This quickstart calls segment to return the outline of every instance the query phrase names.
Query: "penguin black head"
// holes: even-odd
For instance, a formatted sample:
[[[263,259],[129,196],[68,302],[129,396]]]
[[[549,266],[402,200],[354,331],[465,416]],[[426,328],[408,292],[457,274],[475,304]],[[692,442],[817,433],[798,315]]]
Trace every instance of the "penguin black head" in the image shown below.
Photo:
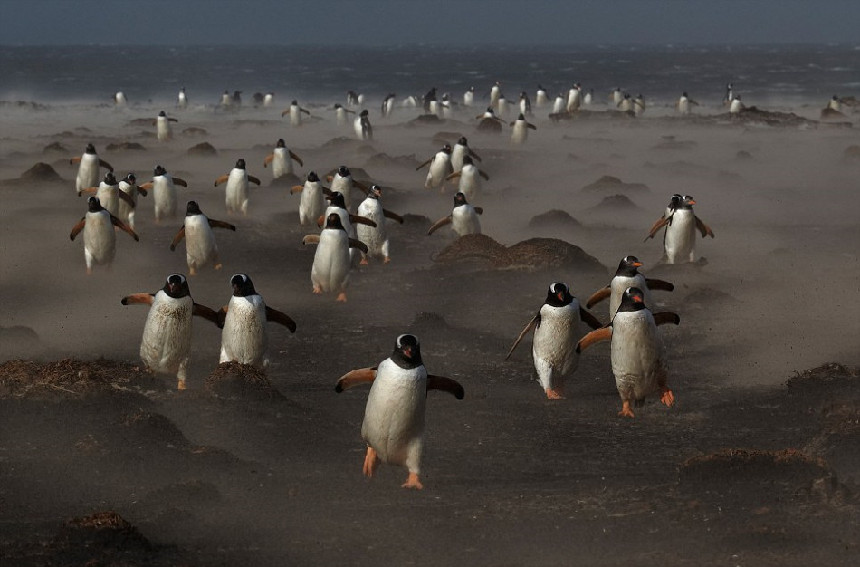
[[[351,173],[348,167],[344,165],[341,165],[338,169],[337,173],[342,177],[347,177],[351,175]]]
[[[107,172],[104,177],[103,181],[106,185],[113,186],[118,184],[117,180],[112,172]]]
[[[331,206],[338,207],[344,209],[346,208],[345,204],[345,200],[343,195],[340,191],[335,191],[328,195],[326,195],[326,199],[330,200]]]
[[[364,117],[365,119],[368,115],[368,111],[367,110],[363,110],[359,115],[360,117]]]
[[[550,284],[547,297],[545,303],[554,307],[562,307],[568,305],[573,301],[574,297],[570,294],[568,286],[564,283],[558,282]]]
[[[187,202],[186,211],[186,216],[190,216],[201,215],[203,214],[197,202],[192,200]]]
[[[488,107],[486,111],[487,113],[494,114],[494,111],[492,107]]]
[[[473,165],[473,160],[470,156],[466,155],[467,156],[464,156],[462,161],[463,163],[463,165]]]
[[[837,95],[834,94],[832,97],[833,102],[834,101],[838,101],[839,100]]]
[[[123,181],[124,181],[130,185],[134,185],[136,182],[136,177],[133,172],[129,172],[123,179]]]
[[[467,139],[468,138],[462,137],[461,136],[457,142],[457,144],[464,146],[465,146],[468,144]]]
[[[521,91],[520,96],[520,98],[526,98],[527,96],[527,95],[526,91]]]
[[[297,106],[298,104],[297,100],[292,100],[291,102],[291,106]]]
[[[167,277],[165,285],[162,289],[169,296],[173,298],[180,298],[188,296],[190,293],[186,279],[182,274],[172,274]]]
[[[618,312],[632,312],[641,310],[646,308],[644,301],[644,296],[643,291],[636,287],[630,287],[625,290],[622,296],[621,304],[619,305]]]
[[[235,168],[241,169],[245,169],[245,160],[241,158],[239,158],[236,163],[235,166]]]
[[[459,192],[455,194],[454,199],[454,205],[455,207],[464,205],[468,204],[465,195],[461,192]]]
[[[92,143],[88,143],[85,149],[85,153],[90,154],[96,154],[96,151],[94,146]]]
[[[284,148],[286,147],[284,139],[280,138],[282,139],[278,139],[276,146],[278,148]]]
[[[381,195],[382,193],[382,189],[377,185],[372,185],[369,190],[368,193],[367,197],[374,199],[378,199]]]
[[[538,84],[537,90],[540,91],[544,90],[544,89],[541,84]]]
[[[158,165],[154,168],[153,175],[156,176],[161,176],[166,174],[167,170],[160,165]]]
[[[338,110],[344,107],[341,104],[337,103],[334,104],[334,109],[337,110]]]
[[[681,198],[678,205],[678,208],[686,209],[690,209],[696,202],[692,196],[686,195]]]
[[[452,149],[450,145],[448,144],[446,144],[439,150],[447,154],[451,154],[452,153]]]
[[[634,277],[638,272],[638,267],[643,265],[636,256],[628,255],[623,258],[620,262],[616,272],[617,277],[618,276]]]
[[[517,119],[517,120],[521,120],[524,121],[525,119],[524,114],[522,113],[520,113]]]
[[[335,213],[332,213],[327,216],[325,228],[328,229],[335,229],[346,230],[343,226],[339,215]]]
[[[319,177],[317,175],[314,171],[310,171],[307,176],[307,181],[310,182],[317,182],[319,181]]]
[[[159,117],[166,117],[166,115],[165,111],[161,110],[158,114]]]
[[[669,209],[673,210],[677,209],[679,205],[683,198],[683,196],[679,194],[673,194],[668,205]]]
[[[95,213],[104,210],[100,203],[100,200],[94,196],[89,197],[87,202],[88,206],[88,212]]]
[[[403,334],[397,337],[394,350],[391,356],[391,360],[400,367],[406,369],[410,369],[415,368],[423,364],[421,357],[419,341],[416,336],[409,334]]]
[[[244,274],[236,274],[232,276],[230,281],[233,289],[233,296],[240,297],[245,297],[256,294],[253,283],[248,275]]]
[[[686,91],[684,91],[683,93],[682,91],[682,96],[684,97],[688,97],[688,95]]]

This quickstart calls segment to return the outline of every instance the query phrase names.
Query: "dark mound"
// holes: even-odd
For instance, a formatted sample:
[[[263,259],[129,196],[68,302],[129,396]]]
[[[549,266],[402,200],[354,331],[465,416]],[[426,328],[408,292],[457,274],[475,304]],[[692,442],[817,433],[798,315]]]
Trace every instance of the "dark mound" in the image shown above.
[[[581,226],[581,223],[565,211],[554,209],[535,216],[529,221],[528,226],[534,228],[560,227],[567,228]]]
[[[55,171],[53,167],[46,163],[42,162],[38,162],[21,174],[20,180],[25,183],[59,183],[64,182],[63,178]]]
[[[189,127],[182,130],[181,134],[186,137],[195,137],[206,136],[208,135],[208,131],[202,128],[198,127]]]
[[[555,269],[598,270],[602,272],[608,271],[595,258],[585,253],[581,248],[558,239],[546,238],[534,238],[516,244],[508,248],[489,237],[482,235],[467,235],[459,238],[440,252],[434,259],[436,262],[449,263],[478,260],[488,262],[490,266],[499,269],[517,269],[532,270]]]
[[[789,113],[761,110],[754,106],[744,109],[735,115],[729,114],[720,115],[720,119],[728,117],[730,120],[742,123],[759,123],[775,127],[807,127],[814,128],[819,126],[838,127],[852,127],[852,122],[831,122],[823,123],[801,117],[793,113]]]
[[[111,151],[146,151],[146,148],[142,145],[138,143],[125,141],[126,142],[115,143],[111,143],[106,146],[106,150]]]
[[[484,118],[478,123],[477,130],[481,132],[494,133],[500,133],[502,130],[502,123],[496,120],[489,118]]]
[[[640,208],[627,196],[619,194],[605,197],[596,205],[587,210],[592,211],[601,212],[632,211]]]
[[[820,119],[825,120],[839,120],[847,118],[845,114],[839,111],[829,108],[825,108],[821,110]]]
[[[217,156],[218,153],[214,146],[207,142],[202,142],[186,150],[187,154],[194,156]]]
[[[218,398],[235,399],[250,398],[268,400],[281,400],[285,397],[274,388],[264,372],[252,366],[230,361],[222,363],[206,378],[204,387],[207,393]]]
[[[419,312],[416,315],[410,327],[417,332],[436,331],[450,329],[450,326],[441,314],[434,312]]]
[[[488,236],[480,234],[462,236],[446,247],[434,257],[434,262],[451,263],[475,260],[484,260],[496,267],[508,264],[508,255],[506,247]]]
[[[131,120],[127,124],[127,126],[137,127],[144,126],[153,126],[155,120],[150,118],[140,118]]]
[[[826,363],[820,366],[800,372],[788,380],[786,384],[788,388],[808,387],[813,388],[819,387],[818,384],[825,383],[831,383],[844,380],[847,378],[860,378],[860,368],[847,366],[835,362],[831,363]]]
[[[7,353],[10,354],[15,353],[15,356],[32,356],[42,348],[38,334],[31,327],[21,326],[4,327],[0,326],[0,358],[5,358]]]
[[[416,124],[420,125],[427,124],[439,124],[445,121],[435,114],[431,114],[426,114],[420,115],[412,120],[407,122],[407,124]]]
[[[697,142],[690,140],[676,140],[672,139],[663,141],[652,147],[652,149],[663,150],[684,150],[693,149],[699,146]]]
[[[615,191],[648,192],[649,188],[645,185],[640,183],[626,183],[618,178],[611,176],[604,176],[596,181],[582,188],[581,191],[585,193],[591,192],[592,193],[598,192]]]
[[[753,156],[750,152],[743,150],[739,150],[736,154],[736,159],[741,160],[751,160]]]
[[[553,113],[549,114],[549,118],[554,121],[581,120],[614,120],[635,118],[635,113],[632,111],[609,110],[605,111],[590,111],[581,109],[573,112],[567,112]]]
[[[337,137],[339,138],[334,138],[322,144],[320,148],[327,149],[331,149],[341,151],[362,149],[367,145],[366,141],[345,137]]]
[[[142,445],[160,445],[178,447],[186,447],[190,445],[186,438],[173,422],[161,414],[139,410],[133,413],[125,415],[120,424],[123,429],[123,438],[127,441],[132,441],[136,448]]]
[[[51,153],[53,152],[65,154],[69,154],[71,150],[69,150],[59,142],[54,142],[49,144],[43,148],[43,153]]]
[[[844,161],[854,163],[860,162],[860,146],[856,145],[852,145],[845,149],[843,153],[843,157]]]
[[[384,153],[377,153],[367,158],[366,165],[369,167],[377,168],[398,167],[414,169],[421,163],[414,154],[406,156],[390,156]]]
[[[0,108],[11,108],[33,110],[46,110],[48,107],[42,104],[30,101],[0,101]]]

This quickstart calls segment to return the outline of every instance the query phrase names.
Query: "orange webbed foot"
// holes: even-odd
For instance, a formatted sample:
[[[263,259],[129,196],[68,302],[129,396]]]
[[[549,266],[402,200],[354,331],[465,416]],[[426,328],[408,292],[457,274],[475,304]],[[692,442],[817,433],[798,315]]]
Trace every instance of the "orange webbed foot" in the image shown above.
[[[619,417],[624,417],[635,418],[635,415],[630,406],[630,402],[624,399],[622,410],[618,414]]]
[[[320,286],[315,286],[317,285],[313,286],[313,293],[316,294],[322,294],[322,290]]]
[[[387,264],[391,262],[391,261],[390,257],[386,256],[383,261],[383,264]]]
[[[343,303],[347,302],[347,297],[345,292],[340,292],[342,293],[339,293],[336,299],[337,302],[343,302]]]
[[[563,389],[559,387],[560,388],[547,388],[545,391],[547,398],[551,400],[566,399],[563,393]]]
[[[366,257],[362,257],[359,263],[361,265],[369,265],[369,263]]]
[[[400,486],[403,488],[409,488],[419,490],[423,489],[424,487],[419,478],[417,474],[410,472],[407,481]]]
[[[372,447],[368,447],[363,466],[363,473],[367,478],[372,478],[379,463],[379,460],[376,451]]]
[[[672,391],[666,388],[663,392],[661,396],[661,402],[668,407],[672,407],[675,401],[675,397]]]

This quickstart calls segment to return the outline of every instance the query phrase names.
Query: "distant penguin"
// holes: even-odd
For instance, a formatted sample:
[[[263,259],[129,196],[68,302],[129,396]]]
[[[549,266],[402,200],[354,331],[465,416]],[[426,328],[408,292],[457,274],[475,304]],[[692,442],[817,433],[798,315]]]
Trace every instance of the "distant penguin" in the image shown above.
[[[531,103],[529,98],[526,92],[522,91],[520,95],[519,104],[519,109],[521,114],[528,115],[532,115]]]
[[[290,118],[290,123],[292,127],[299,127],[302,123],[302,114],[306,114],[310,116],[310,112],[300,106],[296,100],[292,100],[289,109],[285,110],[281,113],[282,117],[289,114]]]
[[[536,93],[535,104],[536,108],[543,108],[549,104],[549,100],[547,91],[539,84]]]
[[[735,95],[731,102],[730,109],[730,114],[735,115],[739,114],[745,109],[745,105],[742,103],[740,95]]]
[[[219,259],[219,253],[212,228],[222,228],[235,231],[235,226],[223,221],[208,218],[203,214],[196,201],[188,201],[186,209],[186,214],[183,226],[179,230],[171,242],[170,250],[175,251],[177,245],[184,237],[186,244],[186,258],[190,276],[196,275],[197,271],[207,265],[212,264],[215,270],[219,270],[222,266]]]
[[[215,180],[214,187],[226,181],[225,194],[225,204],[228,213],[236,213],[240,212],[244,215],[247,215],[248,204],[249,200],[249,182],[253,183],[259,186],[261,183],[258,178],[247,173],[246,168],[245,160],[240,158],[237,161],[233,169],[227,174],[222,176]]]
[[[163,166],[157,165],[154,169],[152,181],[145,183],[141,187],[146,190],[151,190],[153,194],[155,220],[157,224],[163,219],[176,217],[178,201],[176,185],[187,187],[187,183],[184,179],[172,177]]]
[[[350,122],[349,114],[355,114],[355,112],[337,103],[332,107],[336,114],[336,121],[338,125],[344,125]]]
[[[588,90],[588,92],[584,95],[583,100],[583,104],[586,106],[591,106],[593,103],[594,88]]]
[[[479,131],[486,132],[501,132],[503,122],[495,113],[492,107],[488,107],[485,112],[475,118],[480,121],[477,128]]]
[[[264,94],[263,99],[262,105],[267,108],[273,106],[274,102],[274,98],[275,96],[273,92],[268,92]]]
[[[354,120],[354,130],[359,140],[373,140],[373,134],[372,127],[369,120],[368,111],[364,109]]]
[[[444,191],[445,178],[453,172],[453,168],[451,162],[452,147],[446,143],[434,156],[430,158],[416,168],[416,172],[425,166],[429,165],[428,173],[425,180],[424,187],[427,189],[440,188]]]
[[[731,105],[735,98],[733,91],[733,85],[730,81],[728,84],[727,82],[725,93],[723,99],[723,105]]]
[[[463,103],[465,107],[470,107],[474,105],[474,93],[475,89],[474,86],[468,89],[468,90],[464,92],[463,97]]]
[[[319,178],[314,171],[310,171],[307,176],[305,183],[302,185],[293,186],[291,190],[291,194],[301,192],[299,210],[300,224],[303,226],[310,226],[315,224],[319,216],[323,214],[326,207],[324,193],[329,190],[323,187]]]
[[[187,371],[190,358],[192,338],[192,318],[196,315],[217,324],[217,315],[213,310],[203,305],[195,303],[191,297],[186,278],[180,274],[172,274],[167,277],[164,287],[156,293],[138,293],[126,296],[121,301],[122,305],[139,304],[146,304],[150,306],[143,332],[140,349],[140,357],[149,370],[156,373],[177,374],[177,390],[186,390]]]
[[[507,100],[502,93],[500,94],[495,106],[496,111],[496,115],[501,119],[505,119],[508,114],[508,108],[509,104]]]
[[[321,229],[329,215],[336,214],[340,217],[341,224],[351,240],[358,240],[357,235],[357,225],[366,225],[374,228],[378,225],[374,221],[358,215],[353,215],[347,210],[343,196],[339,191],[332,191],[326,197],[330,203],[322,216],[318,219],[318,223]],[[359,252],[357,247],[352,247],[349,251],[351,265],[355,265],[355,261],[359,256]]]
[[[385,98],[382,103],[381,108],[381,113],[383,118],[390,117],[394,109],[395,102],[396,98],[396,94],[390,92]]]
[[[584,335],[581,322],[596,330],[603,325],[590,313],[580,306],[579,302],[570,292],[566,283],[551,283],[545,302],[539,311],[524,328],[512,346],[506,358],[508,360],[524,336],[533,330],[534,336],[532,351],[534,364],[541,385],[548,399],[564,399],[565,379],[575,371],[578,365],[579,354],[575,350],[576,342]]]
[[[423,108],[425,113],[436,113],[437,109],[435,104],[437,101],[437,91],[436,87],[433,87],[424,95],[423,100]]]
[[[157,141],[166,141],[172,138],[172,131],[170,126],[170,122],[177,122],[177,119],[167,117],[166,113],[162,109],[159,113],[155,121],[157,133]]]
[[[679,113],[683,115],[687,115],[691,114],[693,105],[698,107],[699,103],[689,97],[686,91],[682,93],[682,94],[676,104],[676,107]]]
[[[270,360],[266,357],[268,346],[268,333],[265,324],[270,321],[286,326],[293,334],[296,330],[296,324],[289,316],[266,305],[262,297],[255,289],[250,277],[245,274],[236,274],[231,277],[232,294],[229,303],[218,312],[219,326],[222,326],[222,337],[219,363],[232,361],[262,369],[268,366]]]
[[[230,109],[233,105],[233,100],[229,92],[226,89],[221,96],[220,102],[220,106],[225,109]]]
[[[645,306],[644,295],[640,289],[631,287],[624,292],[620,306],[609,325],[591,332],[580,340],[575,349],[579,353],[598,341],[611,340],[610,352],[611,364],[618,392],[622,401],[622,409],[618,415],[624,417],[635,417],[631,406],[635,403],[637,407],[643,405],[645,397],[659,391],[662,403],[670,408],[676,399],[667,384],[667,371],[663,346],[657,332],[657,325],[671,323],[677,325],[680,321],[679,315],[669,312],[653,313]]]
[[[842,101],[837,95],[833,95],[831,99],[827,102],[827,109],[837,112],[842,112]]]
[[[87,275],[92,274],[92,265],[110,265],[113,261],[116,251],[116,239],[115,226],[126,232],[138,242],[139,237],[134,231],[102,207],[97,197],[88,197],[88,213],[71,229],[70,238],[73,242],[78,234],[83,230],[84,249]]]
[[[633,101],[633,109],[635,116],[640,116],[644,113],[646,109],[646,105],[644,97],[642,94],[638,94],[636,98]]]
[[[581,88],[578,82],[568,91],[568,97],[566,110],[571,113],[579,110],[581,106],[582,102],[581,93]]]
[[[271,162],[272,166],[272,174],[274,180],[284,176],[293,174],[293,170],[292,161],[296,161],[301,166],[303,166],[303,161],[285,145],[285,141],[281,138],[277,142],[272,154],[269,154],[264,160],[263,168],[266,168]]]
[[[515,121],[509,124],[512,128],[511,139],[511,143],[515,145],[521,145],[525,143],[528,138],[528,129],[536,130],[536,127],[532,124],[526,121],[525,116],[521,113]]]
[[[122,202],[128,207],[134,208],[135,204],[134,200],[119,189],[119,184],[114,176],[112,172],[107,172],[98,187],[85,188],[79,193],[79,197],[82,193],[94,193],[100,203],[111,215],[119,217],[120,213],[120,203]]]
[[[473,160],[482,161],[480,157],[468,145],[468,140],[464,137],[460,137],[457,142],[453,147],[451,155],[451,164],[453,172],[455,173],[461,170],[464,162],[464,156],[470,156]]]
[[[242,102],[241,95],[242,91],[236,90],[233,91],[231,102],[232,106],[238,109],[240,107],[241,107]]]
[[[107,169],[112,172],[113,168],[109,163],[99,158],[92,143],[86,145],[84,153],[81,157],[75,157],[70,159],[69,164],[79,164],[76,180],[76,192],[80,194],[81,191],[90,187],[97,186],[99,182],[99,168],[102,167]]]
[[[620,88],[616,87],[610,94],[610,99],[611,103],[617,107],[622,101],[624,98],[624,93]]]
[[[123,91],[117,91],[114,96],[114,102],[117,107],[125,107],[127,104],[127,100],[125,95]]]
[[[633,113],[635,114],[635,108],[634,101],[631,97],[629,93],[624,93],[621,101],[616,104],[616,108],[620,111],[624,112]]]
[[[135,211],[138,195],[146,197],[148,194],[147,190],[137,186],[136,181],[136,176],[132,173],[128,173],[126,177],[119,181],[118,188],[130,198],[132,205],[126,199],[121,199],[119,205],[119,213],[117,216],[121,221],[129,225],[134,231],[135,227]]]
[[[566,100],[563,94],[560,93],[554,100],[551,114],[558,114],[566,111]]]
[[[360,103],[360,95],[354,91],[350,90],[347,93],[347,106],[352,107],[358,106]]]
[[[695,261],[695,234],[697,229],[703,237],[708,236],[714,237],[713,231],[694,214],[693,207],[695,200],[690,196],[684,196],[674,211],[669,216],[654,224],[647,238],[652,238],[661,227],[666,226],[664,237],[664,255],[662,261],[669,264],[691,263]]]
[[[422,489],[420,464],[423,452],[427,391],[440,390],[453,394],[457,399],[464,399],[464,389],[458,382],[446,377],[429,375],[423,363],[418,340],[414,335],[405,334],[397,337],[393,353],[375,367],[352,370],[338,380],[335,390],[339,393],[356,385],[372,383],[368,398],[361,430],[367,449],[363,466],[363,474],[369,478],[373,476],[380,462],[408,468],[408,477],[402,488]]]
[[[454,231],[460,236],[464,236],[470,234],[481,234],[481,228],[478,216],[483,213],[483,207],[474,207],[468,203],[463,193],[459,192],[454,197],[454,207],[451,214],[436,221],[430,228],[427,234],[430,235],[443,226],[451,224]]]
[[[181,87],[181,88],[177,95],[177,108],[186,109],[188,104],[188,99],[185,87]]]
[[[500,82],[497,81],[491,88],[490,95],[490,101],[489,106],[495,109],[497,108],[498,102],[501,96]]]
[[[464,194],[468,201],[472,201],[480,195],[482,184],[480,179],[489,180],[489,176],[474,165],[472,158],[467,155],[463,157],[463,165],[460,170],[449,175],[445,180],[459,179],[458,191]]]
[[[650,295],[650,290],[674,291],[674,285],[666,281],[654,279],[646,279],[644,275],[638,272],[638,268],[643,265],[636,256],[628,255],[621,260],[614,276],[608,285],[595,293],[587,300],[586,307],[590,309],[596,304],[606,298],[610,297],[609,308],[609,316],[610,320],[615,314],[620,304],[624,291],[631,287],[636,287],[643,291],[643,300],[650,310],[653,306]]]
[[[338,292],[336,302],[347,302],[346,290],[349,280],[351,266],[349,249],[354,247],[359,249],[366,254],[368,250],[364,244],[356,240],[349,238],[338,214],[332,213],[326,219],[326,226],[319,235],[306,235],[303,239],[303,244],[318,244],[314,257],[311,273],[311,279],[313,287],[313,293],[318,294],[325,292]]]
[[[382,193],[381,187],[373,185],[369,190],[365,199],[358,207],[357,214],[374,222],[376,227],[363,224],[356,225],[358,240],[367,246],[368,252],[362,254],[361,264],[368,264],[368,257],[381,257],[386,265],[390,261],[389,242],[385,219],[389,218],[401,224],[404,222],[402,217],[383,208],[379,199]]]
[[[334,174],[327,179],[330,183],[330,192],[340,192],[345,203],[345,208],[349,210],[353,210],[352,204],[354,199],[353,197],[354,193],[353,189],[356,188],[366,195],[369,188],[362,183],[354,180],[348,167],[341,165]]]

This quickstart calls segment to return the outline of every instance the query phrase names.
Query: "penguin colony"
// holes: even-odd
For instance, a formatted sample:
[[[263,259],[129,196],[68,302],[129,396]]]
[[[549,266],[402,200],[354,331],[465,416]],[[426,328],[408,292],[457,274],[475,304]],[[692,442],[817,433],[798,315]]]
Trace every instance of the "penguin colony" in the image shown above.
[[[633,418],[648,396],[655,395],[668,408],[677,400],[669,385],[668,360],[657,326],[681,323],[678,313],[655,310],[653,290],[672,292],[673,283],[644,277],[638,270],[644,263],[620,250],[622,258],[613,280],[581,303],[567,282],[549,282],[546,299],[512,344],[505,360],[511,358],[520,342],[533,333],[532,354],[536,377],[547,399],[556,400],[575,393],[576,373],[581,353],[596,343],[610,340],[610,364],[621,401],[619,416]],[[268,323],[278,323],[294,333],[299,325],[285,313],[266,304],[248,273],[236,273],[229,277],[230,297],[219,311],[193,301],[185,274],[168,274],[158,292],[137,292],[121,298],[122,305],[145,304],[149,306],[141,338],[140,357],[150,371],[177,376],[177,389],[186,389],[193,342],[192,322],[196,316],[223,329],[219,362],[234,361],[264,369],[269,364]],[[342,164],[323,180],[314,170],[307,171],[303,184],[290,186],[289,194],[300,193],[299,222],[307,233],[300,243],[317,246],[306,265],[313,294],[335,293],[337,302],[346,302],[348,284],[358,262],[364,266],[372,258],[387,264],[392,261],[387,224],[405,222],[402,216],[383,208],[385,188],[355,181],[348,167]],[[374,366],[349,371],[334,384],[338,393],[363,384],[370,386],[361,432],[366,448],[362,473],[371,478],[381,462],[407,468],[408,475],[403,487],[422,489],[420,461],[423,453],[427,391],[439,389],[463,400],[466,390],[456,380],[427,373],[418,337],[404,333],[396,338],[391,355]],[[156,164],[151,181],[138,186],[133,171],[117,182],[112,165],[99,158],[91,143],[80,157],[69,161],[79,165],[75,185],[78,196],[89,192],[86,215],[71,229],[71,240],[83,232],[86,271],[92,275],[94,265],[111,265],[116,254],[116,230],[123,230],[138,242],[139,197],[150,197],[155,224],[175,222],[182,188],[189,184]],[[236,224],[206,216],[195,201],[187,201],[184,221],[170,244],[171,252],[184,241],[189,276],[207,277],[204,268],[222,269],[214,228],[230,230],[229,238],[242,238],[242,225],[259,179],[247,172],[245,159],[239,157],[230,171],[215,180],[214,186],[225,184],[225,212]],[[455,181],[454,209],[430,227],[428,236],[449,223],[457,238],[481,233],[482,207],[471,204],[481,199],[481,185],[492,178],[478,166],[482,159],[461,136],[453,146],[446,143],[415,170],[428,167],[423,188],[445,192]],[[490,89],[487,109],[475,117],[476,132],[501,132],[509,126],[512,149],[527,143],[530,130],[539,131],[527,118],[541,111],[551,118],[574,113],[595,103],[594,90],[584,91],[579,82],[552,102],[549,93],[539,85],[533,106],[527,92],[520,92],[517,119],[506,122],[509,106],[499,81]],[[663,231],[663,264],[696,263],[696,233],[714,238],[713,230],[693,213],[694,198],[675,194],[664,212],[647,233],[646,241]],[[362,108],[365,96],[349,91],[345,105],[333,104],[336,124],[353,127],[355,139],[371,141],[374,136],[369,110]],[[296,175],[293,164],[306,165],[281,137],[263,163],[275,180]],[[425,116],[450,117],[460,107],[447,92],[439,97],[434,87],[423,98]],[[608,95],[609,106],[638,117],[645,109],[644,98],[616,89]],[[281,114],[293,128],[308,127],[320,119],[294,101]],[[416,108],[421,97],[407,96],[400,105],[392,92],[382,101],[380,118],[390,118],[397,108]],[[154,121],[157,141],[169,143],[173,136],[170,123],[178,121],[162,111]],[[237,110],[241,105],[241,91],[224,92],[217,110]],[[676,105],[679,115],[690,115],[699,104],[684,91]],[[480,97],[473,86],[462,95],[462,106],[471,117]],[[608,323],[603,323],[588,310],[608,297]],[[732,93],[730,84],[726,101],[733,114],[741,111],[740,96]],[[274,93],[254,95],[256,106],[271,107]],[[189,108],[185,86],[178,94],[177,109]],[[116,93],[117,105],[126,105],[125,94]],[[240,266],[240,258],[229,258],[230,266]],[[99,182],[100,167],[109,170]]]

